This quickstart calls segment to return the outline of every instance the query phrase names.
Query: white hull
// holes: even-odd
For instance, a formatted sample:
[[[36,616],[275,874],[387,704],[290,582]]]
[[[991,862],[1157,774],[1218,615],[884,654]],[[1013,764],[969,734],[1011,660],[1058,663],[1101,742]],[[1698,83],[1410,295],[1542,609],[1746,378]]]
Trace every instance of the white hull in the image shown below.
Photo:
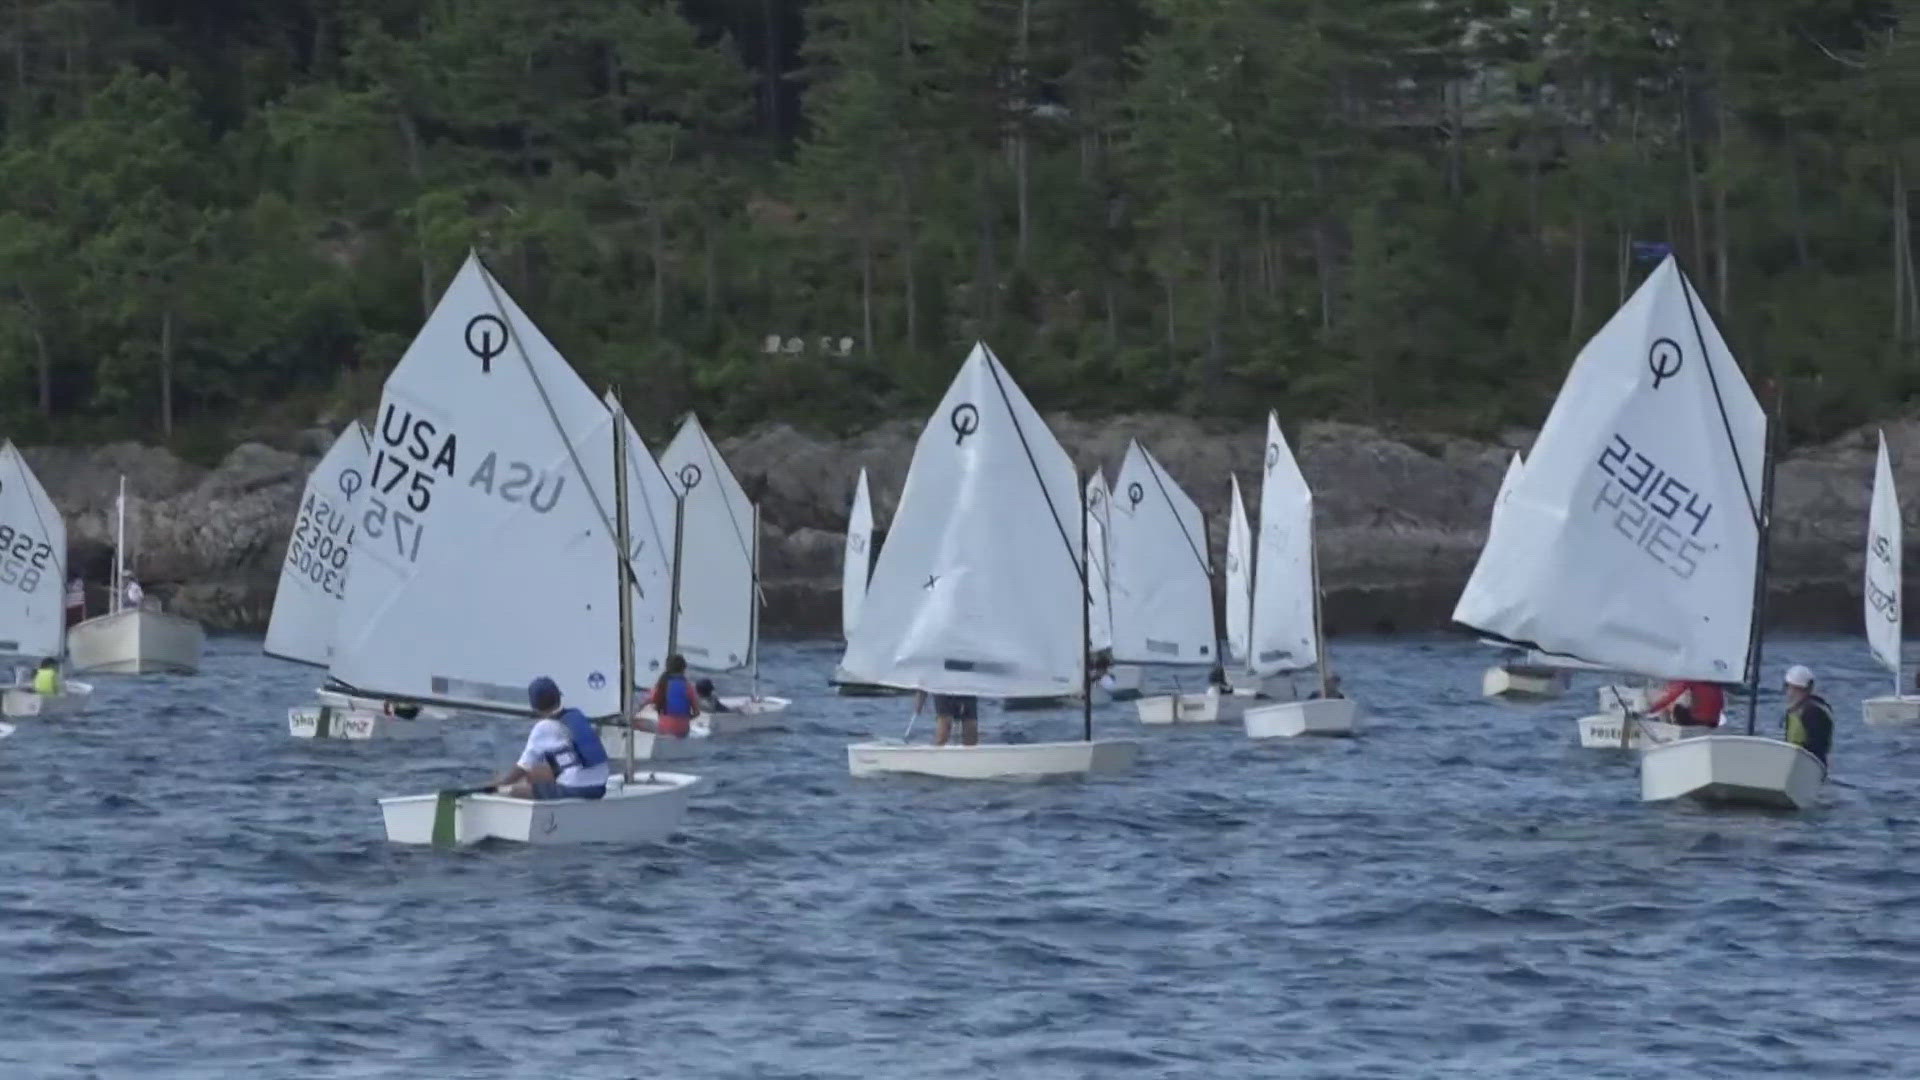
[[[315,691],[316,701],[321,705],[341,709],[351,709],[383,714],[387,699],[354,695],[339,691],[321,688]],[[447,720],[455,714],[449,709],[425,705],[419,709],[415,720]]]
[[[68,631],[68,661],[73,672],[120,674],[166,673],[192,674],[198,670],[205,636],[200,624],[180,616],[143,609],[128,609],[82,621]]]
[[[0,722],[0,740],[12,735],[16,730],[14,725]]]
[[[1133,766],[1141,744],[1121,739],[1071,742],[932,746],[882,742],[850,744],[847,751],[850,774],[859,777],[887,774],[912,774],[963,780],[1005,780],[1122,772]]]
[[[1613,684],[1599,688],[1597,695],[1598,709],[1604,713],[1620,713],[1623,707],[1634,712],[1645,712],[1649,698],[1646,688],[1620,684]]]
[[[1332,699],[1316,699],[1268,705],[1247,709],[1244,715],[1245,732],[1249,738],[1288,738],[1306,735],[1335,736],[1352,736],[1357,734],[1359,714],[1357,703],[1351,699],[1336,698]]]
[[[294,738],[365,740],[402,740],[434,736],[444,731],[439,719],[446,714],[433,715],[428,709],[412,720],[387,715],[382,711],[321,704],[288,709],[289,734]]]
[[[836,666],[830,681],[840,696],[860,697],[871,696],[900,696],[910,694],[914,691],[895,687],[882,686],[854,681],[844,670]]]
[[[708,735],[702,721],[697,719],[691,726],[691,737],[683,738],[663,735],[643,729],[631,732],[634,738],[633,760],[654,762],[687,760],[695,756],[700,742]],[[621,726],[601,725],[598,730],[610,760],[616,765],[628,760],[627,741],[631,729]]]
[[[1651,748],[1641,755],[1641,799],[1648,802],[1690,797],[1701,802],[1802,810],[1814,804],[1827,772],[1818,759],[1805,750],[1777,739],[1739,735],[1711,735],[1685,739]]]
[[[1224,695],[1213,692],[1144,696],[1135,703],[1141,724],[1196,724],[1237,721],[1241,719],[1253,698],[1236,693]]]
[[[61,693],[49,696],[39,695],[27,689],[9,688],[0,694],[0,715],[17,718],[57,719],[76,715],[86,710],[93,688],[89,683],[68,680],[64,684]]]
[[[1627,717],[1617,711],[1597,714],[1580,718],[1577,723],[1580,745],[1585,749],[1639,750],[1676,741],[1685,736],[1685,729],[1678,725],[1659,720],[1633,719],[1627,742],[1623,747],[1621,727]],[[1712,729],[1696,728],[1704,732]]]
[[[693,730],[703,729],[711,736],[729,736],[764,731],[785,729],[785,713],[792,704],[788,699],[770,696],[755,698],[744,696],[723,696],[718,699],[731,711],[720,713],[704,712],[690,725]],[[658,720],[656,707],[649,705],[640,709],[637,716],[650,722]]]
[[[700,777],[673,773],[642,773],[628,786],[617,774],[608,782],[606,797],[596,800],[529,800],[486,794],[460,798],[453,807],[454,843],[463,846],[489,838],[545,845],[596,843],[646,844],[663,840],[679,830],[685,816],[690,795]],[[379,799],[389,842],[408,844],[431,844],[439,797],[431,794]]]
[[[1866,699],[1863,703],[1864,720],[1867,724],[1877,726],[1893,726],[1920,723],[1920,696],[1904,695],[1900,696],[1886,696]]]
[[[1564,689],[1566,678],[1563,674],[1547,669],[1520,668],[1497,665],[1487,668],[1483,675],[1482,690],[1484,696],[1520,700],[1539,700],[1557,697]]]

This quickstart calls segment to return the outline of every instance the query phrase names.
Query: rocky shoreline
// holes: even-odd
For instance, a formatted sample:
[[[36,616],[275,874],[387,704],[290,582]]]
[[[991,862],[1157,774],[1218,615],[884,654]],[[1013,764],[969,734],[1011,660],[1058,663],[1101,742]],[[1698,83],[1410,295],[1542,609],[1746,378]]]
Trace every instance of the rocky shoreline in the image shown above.
[[[316,428],[277,446],[245,442],[209,471],[185,463],[164,449],[123,442],[88,449],[26,448],[24,454],[68,520],[70,565],[96,585],[110,577],[114,500],[120,475],[128,478],[130,551],[141,581],[171,607],[218,631],[259,631],[267,621],[279,565],[305,476],[331,441],[332,432]],[[1303,471],[1317,493],[1321,564],[1331,634],[1442,629],[1480,549],[1492,500],[1511,453],[1526,446],[1532,433],[1515,430],[1497,444],[1452,436],[1394,434],[1342,423],[1313,423],[1289,431]],[[859,468],[868,468],[878,522],[890,520],[922,420],[901,418],[848,438],[821,437],[784,425],[770,425],[720,443],[748,494],[762,504],[762,553],[768,600],[762,626],[775,634],[837,634],[840,553],[847,505]],[[1852,631],[1859,629],[1861,556],[1872,471],[1875,429],[1868,427],[1788,455],[1779,467],[1769,623],[1794,629]],[[1052,416],[1051,425],[1080,467],[1116,470],[1130,438],[1139,437],[1214,520],[1211,540],[1217,559],[1223,551],[1229,472],[1237,472],[1255,500],[1263,445],[1258,427],[1153,413],[1092,421]],[[1885,427],[1899,482],[1911,504],[1920,489],[1920,422],[1900,421]]]

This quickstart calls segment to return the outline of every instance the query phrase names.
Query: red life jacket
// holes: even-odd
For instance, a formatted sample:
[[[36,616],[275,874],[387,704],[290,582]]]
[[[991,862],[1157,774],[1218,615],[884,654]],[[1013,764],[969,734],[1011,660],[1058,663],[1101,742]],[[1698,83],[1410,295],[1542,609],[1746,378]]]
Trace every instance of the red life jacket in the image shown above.
[[[1721,719],[1725,704],[1725,692],[1719,684],[1705,682],[1691,682],[1689,686],[1691,697],[1691,716],[1696,724],[1717,725]]]

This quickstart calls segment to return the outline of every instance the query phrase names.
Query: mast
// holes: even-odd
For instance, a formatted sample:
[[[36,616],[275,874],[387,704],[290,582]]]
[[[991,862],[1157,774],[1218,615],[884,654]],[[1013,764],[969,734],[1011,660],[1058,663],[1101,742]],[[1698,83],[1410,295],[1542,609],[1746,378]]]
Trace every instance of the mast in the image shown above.
[[[1767,573],[1770,551],[1771,511],[1779,442],[1784,424],[1784,390],[1780,382],[1775,381],[1775,405],[1762,473],[1761,511],[1758,526],[1758,553],[1756,565],[1748,680],[1749,701],[1747,723],[1747,735],[1755,734],[1757,723],[1757,708],[1764,639]]]
[[[754,701],[760,700],[758,685],[758,634],[762,601],[760,571],[760,506],[755,502],[752,517],[750,622],[749,658],[750,668],[750,698]]]
[[[1331,695],[1330,675],[1323,624],[1323,600],[1318,572],[1317,549],[1317,530],[1311,516],[1309,522],[1311,579],[1316,653],[1321,684],[1321,695],[1323,699]]]
[[[680,609],[681,560],[684,531],[684,520],[685,492],[675,491],[675,515],[670,587],[671,598],[668,627],[667,652],[669,656],[678,652],[678,633]]]
[[[635,749],[637,725],[633,698],[632,659],[633,655],[632,578],[629,562],[631,543],[627,507],[627,423],[616,393],[614,415],[614,495],[618,608],[619,706],[628,728],[624,780],[631,784],[635,773]]]
[[[123,474],[119,478],[118,497],[116,501],[116,531],[113,594],[110,604],[110,612],[117,614],[121,609],[124,592],[125,562],[125,478]]]
[[[1082,582],[1081,608],[1082,616],[1081,620],[1083,652],[1082,673],[1083,737],[1086,742],[1092,742],[1091,663],[1091,580],[1089,554],[1088,506],[1085,487],[1076,471],[1076,484],[1080,500],[1080,575]]]

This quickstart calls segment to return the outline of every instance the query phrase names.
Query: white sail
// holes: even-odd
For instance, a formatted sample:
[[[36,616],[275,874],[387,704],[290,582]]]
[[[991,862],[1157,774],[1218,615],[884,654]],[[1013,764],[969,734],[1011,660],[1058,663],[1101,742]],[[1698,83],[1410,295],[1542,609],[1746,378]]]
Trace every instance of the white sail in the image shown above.
[[[1512,457],[1496,494],[1494,509],[1496,516],[1499,509],[1508,499],[1515,484],[1523,472],[1524,463],[1521,455],[1517,451]]]
[[[676,497],[671,484],[610,391],[603,400],[624,436],[626,452],[626,499],[632,596],[631,606],[633,662],[629,672],[638,684],[650,687],[662,668],[669,649],[673,552],[675,532]],[[582,453],[596,460],[612,452],[606,443],[596,440]]]
[[[859,625],[841,664],[852,681],[945,693],[996,697],[1060,695],[1081,687],[1084,675],[1084,597],[1080,566],[1079,487],[1072,462],[1003,367],[984,345],[976,345],[917,442],[900,502],[876,565]]]
[[[1313,497],[1273,413],[1269,412],[1254,579],[1251,671],[1264,676],[1309,667],[1318,662],[1316,623],[1316,585],[1314,577]]]
[[[1110,528],[1110,494],[1102,472],[1097,468],[1085,484],[1088,568],[1090,576],[1088,594],[1088,634],[1091,651],[1097,652],[1112,648],[1112,619],[1108,559]]]
[[[28,658],[60,658],[64,652],[64,604],[67,554],[65,525],[60,513],[11,440],[0,442],[0,654]]]
[[[1708,313],[1670,257],[1582,349],[1503,508],[1453,618],[1478,630],[1619,670],[1664,678],[1732,682],[1742,678],[1750,640],[1767,420]]]
[[[1253,540],[1237,475],[1230,473],[1230,518],[1226,554],[1226,573],[1225,596],[1228,656],[1224,658],[1245,666],[1250,662],[1253,572]]]
[[[597,716],[613,714],[619,703],[618,608],[614,565],[612,416],[475,257],[470,256],[386,382],[373,433],[373,458],[353,545],[330,673],[351,688],[382,696],[443,701],[478,708],[525,710],[528,681],[545,674],[558,682],[568,704]],[[587,457],[583,448],[596,443],[606,451]]]
[[[755,509],[695,416],[690,414],[659,461],[675,490],[684,495],[678,650],[693,667],[716,672],[740,669],[750,664],[756,609],[754,554]]]
[[[1867,549],[1864,564],[1864,611],[1866,634],[1871,652],[1880,663],[1895,674],[1897,693],[1900,688],[1903,604],[1902,559],[1903,523],[1883,432],[1879,440],[1870,513]]]
[[[1214,612],[1204,519],[1196,505],[1142,446],[1132,441],[1115,484],[1109,544],[1115,662],[1211,666],[1216,662]]]
[[[331,662],[339,611],[345,592],[350,550],[355,530],[353,507],[357,494],[363,491],[368,472],[370,435],[357,419],[343,430],[310,475],[303,490],[281,569],[262,651],[270,656],[323,667]]]
[[[851,641],[865,599],[872,562],[873,516],[866,469],[861,468],[850,508],[844,544],[842,598],[843,638]]]

